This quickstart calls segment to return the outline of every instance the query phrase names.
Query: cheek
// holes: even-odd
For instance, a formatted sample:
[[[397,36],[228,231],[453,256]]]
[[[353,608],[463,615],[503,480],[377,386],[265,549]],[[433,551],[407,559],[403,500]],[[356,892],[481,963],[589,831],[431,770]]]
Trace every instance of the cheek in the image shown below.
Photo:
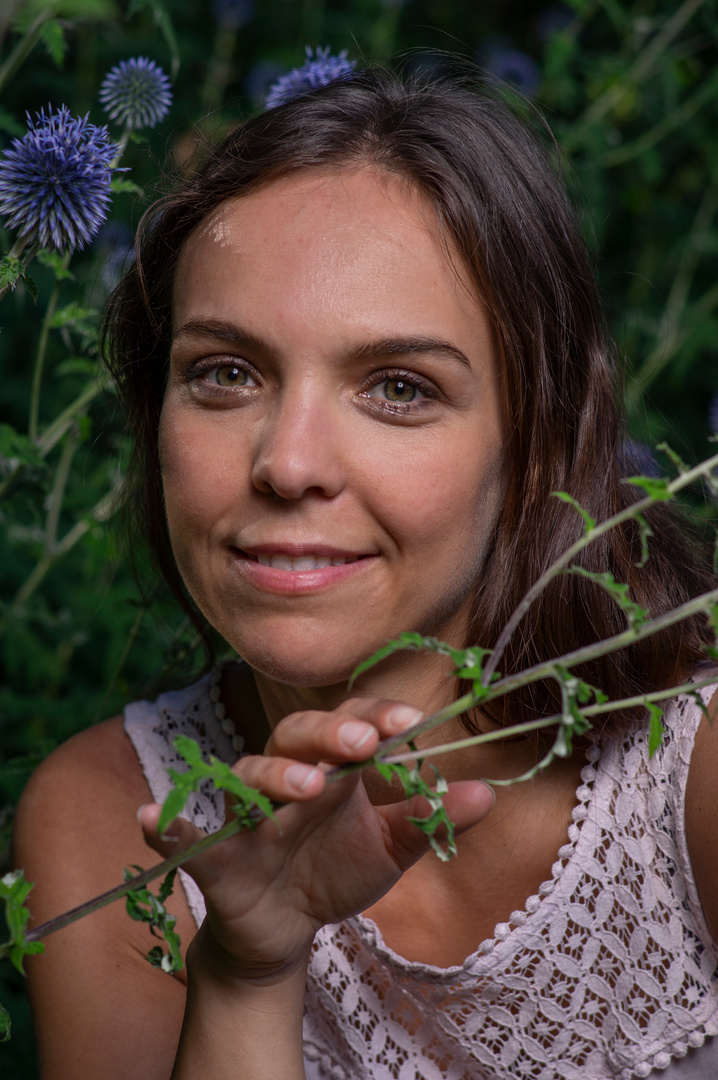
[[[231,484],[236,483],[237,472],[222,440],[215,432],[209,431],[197,420],[183,416],[180,420],[172,406],[166,406],[162,412],[159,434],[159,455],[168,524],[173,545],[188,537],[199,527],[205,528],[222,513],[224,503],[230,499]]]

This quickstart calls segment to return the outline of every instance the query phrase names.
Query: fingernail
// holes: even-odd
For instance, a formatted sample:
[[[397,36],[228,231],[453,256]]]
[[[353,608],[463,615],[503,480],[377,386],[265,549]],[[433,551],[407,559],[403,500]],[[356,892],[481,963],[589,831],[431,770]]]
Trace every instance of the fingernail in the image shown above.
[[[177,836],[171,836],[165,834],[160,837],[161,842],[169,843],[178,842],[180,838]]]
[[[402,731],[416,724],[423,718],[424,714],[421,710],[415,708],[407,705],[395,705],[387,713],[386,719],[391,728],[397,732]]]
[[[350,720],[343,723],[339,729],[339,737],[342,743],[348,748],[352,750],[357,750],[367,742],[375,729],[369,725],[358,721],[354,721]]]
[[[482,781],[478,781],[481,785],[491,793],[492,799],[492,809],[495,804],[496,800],[496,790],[490,785]]]
[[[142,813],[145,808],[151,804],[141,804],[137,811],[137,818],[138,824],[142,825],[141,818]]]
[[[284,776],[285,782],[298,791],[304,791],[311,782],[319,770],[315,767],[302,764],[293,764],[286,769]]]

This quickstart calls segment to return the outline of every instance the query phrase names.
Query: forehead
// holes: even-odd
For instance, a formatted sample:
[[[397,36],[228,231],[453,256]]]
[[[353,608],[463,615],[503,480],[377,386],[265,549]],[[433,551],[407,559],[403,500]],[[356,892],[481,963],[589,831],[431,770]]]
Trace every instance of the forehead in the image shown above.
[[[425,322],[438,310],[452,307],[469,320],[479,316],[480,301],[456,271],[461,264],[442,240],[433,206],[422,193],[398,176],[367,166],[343,171],[311,170],[278,179],[250,194],[225,201],[201,223],[187,241],[181,253],[175,279],[174,304],[175,324],[208,313],[205,309],[261,303],[267,317],[272,311],[281,324],[285,312],[309,309],[315,319],[330,314],[335,325],[342,319],[380,321],[398,317]]]

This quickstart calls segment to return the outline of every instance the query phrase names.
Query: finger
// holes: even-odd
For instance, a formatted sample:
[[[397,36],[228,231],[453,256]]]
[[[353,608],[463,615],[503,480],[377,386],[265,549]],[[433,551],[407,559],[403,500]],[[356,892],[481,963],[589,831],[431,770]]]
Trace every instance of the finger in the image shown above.
[[[373,755],[380,739],[389,737],[407,729],[417,723],[424,716],[421,711],[403,703],[387,700],[365,699],[351,699],[332,712],[307,711],[292,714],[281,721],[272,734],[265,749],[265,754],[292,758],[306,762],[327,761],[362,760]]]
[[[137,814],[139,824],[142,828],[147,844],[160,855],[165,858],[175,855],[184,850],[200,839],[207,835],[191,823],[180,817],[176,818],[168,824],[164,832],[160,834],[157,827],[162,808],[157,804],[148,804],[140,807]]]
[[[306,801],[313,799],[323,792],[325,785],[325,772],[315,763],[299,761],[283,757],[268,757],[261,755],[245,756],[234,766],[233,770],[245,784],[258,789],[275,802]]]
[[[405,870],[420,858],[431,847],[428,838],[408,817],[427,817],[431,811],[428,801],[422,796],[416,796],[407,803],[390,804],[379,809],[386,822],[390,847],[389,852],[401,870]],[[495,791],[481,781],[458,781],[450,784],[447,792],[443,797],[444,806],[450,820],[454,823],[456,836],[468,830],[486,817],[494,805]],[[442,840],[442,835],[438,832],[437,839]]]

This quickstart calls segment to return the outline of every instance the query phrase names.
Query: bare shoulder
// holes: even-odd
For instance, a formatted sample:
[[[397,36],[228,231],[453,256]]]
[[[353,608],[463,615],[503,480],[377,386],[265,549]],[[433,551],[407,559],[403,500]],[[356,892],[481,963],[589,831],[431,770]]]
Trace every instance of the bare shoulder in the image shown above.
[[[689,771],[685,800],[687,844],[706,920],[715,940],[718,941],[718,701],[717,691],[708,705],[709,718],[704,716],[697,733]]]
[[[181,981],[151,967],[144,957],[154,942],[145,925],[131,921],[121,900],[57,932],[46,940],[46,954],[27,960],[29,986],[39,1037],[43,1075],[50,1080],[65,1080],[78,1075],[114,1080],[137,1074],[150,1078],[170,1075],[183,1012],[185,991]],[[121,883],[125,865],[153,866],[159,858],[145,843],[135,815],[139,805],[153,801],[137,758],[119,717],[82,732],[54,751],[31,778],[19,804],[13,847],[14,866],[24,869],[27,880],[35,882],[29,901],[33,925],[46,921]],[[181,888],[177,888],[168,906],[178,918],[177,928],[186,948],[196,929]]]

